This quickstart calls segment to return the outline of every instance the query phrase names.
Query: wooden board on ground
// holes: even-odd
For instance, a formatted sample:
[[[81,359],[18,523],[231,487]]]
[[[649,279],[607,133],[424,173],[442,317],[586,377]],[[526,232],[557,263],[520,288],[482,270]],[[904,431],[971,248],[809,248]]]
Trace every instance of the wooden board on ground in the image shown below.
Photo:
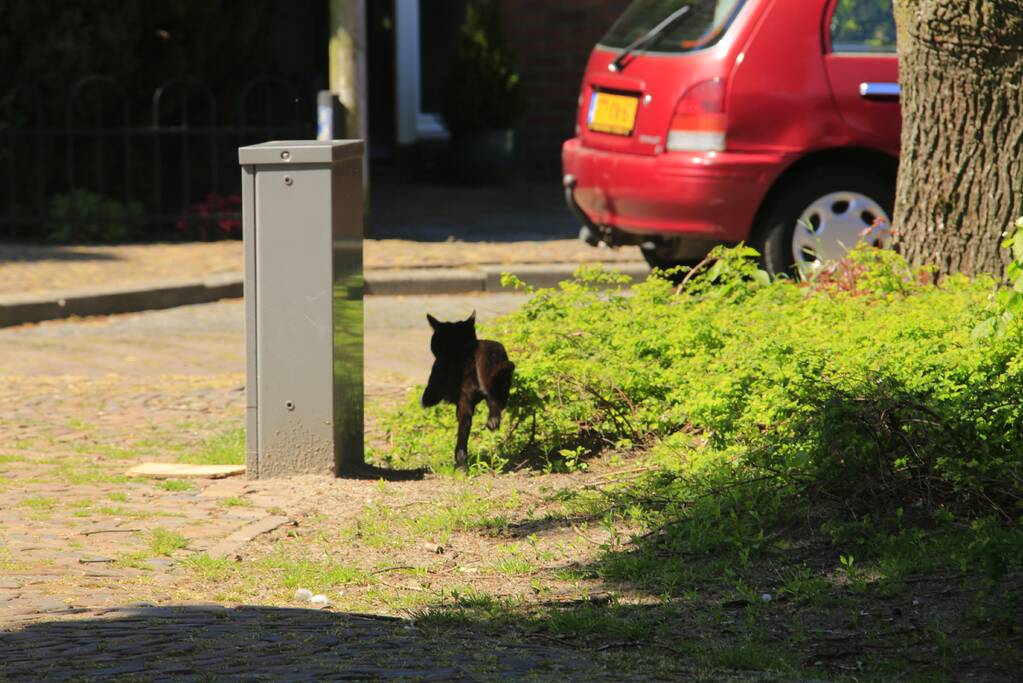
[[[215,479],[243,474],[245,470],[245,465],[205,465],[170,463],[144,463],[127,470],[127,476],[155,478],[159,479],[170,478],[211,478]]]

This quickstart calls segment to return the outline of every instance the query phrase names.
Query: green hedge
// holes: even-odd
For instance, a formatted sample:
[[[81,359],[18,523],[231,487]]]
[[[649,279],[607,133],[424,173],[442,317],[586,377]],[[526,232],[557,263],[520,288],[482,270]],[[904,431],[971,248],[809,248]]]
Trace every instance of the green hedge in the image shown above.
[[[692,483],[727,487],[732,482],[768,482],[780,506],[796,499],[841,506],[855,515],[880,510],[926,510],[1017,519],[1023,511],[1023,400],[1023,327],[1010,320],[996,334],[975,332],[1001,311],[994,280],[957,276],[932,285],[928,272],[911,270],[897,254],[862,247],[801,285],[785,280],[768,283],[749,258],[751,249],[719,251],[712,265],[680,286],[657,276],[626,291],[623,277],[588,269],[556,289],[537,290],[522,310],[498,320],[484,334],[504,342],[517,366],[508,418],[499,434],[487,433],[478,418],[469,446],[475,469],[500,469],[525,464],[548,469],[572,469],[600,450],[648,450],[670,475]],[[424,412],[414,396],[386,420],[393,447],[377,457],[393,464],[428,464],[438,469],[450,468],[455,429],[450,405]]]

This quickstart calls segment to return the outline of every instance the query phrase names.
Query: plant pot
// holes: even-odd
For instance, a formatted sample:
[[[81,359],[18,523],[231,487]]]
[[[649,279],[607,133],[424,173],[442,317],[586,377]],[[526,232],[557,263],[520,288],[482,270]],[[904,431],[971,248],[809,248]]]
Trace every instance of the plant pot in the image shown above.
[[[514,169],[515,139],[514,130],[485,128],[461,131],[453,136],[451,143],[451,151],[454,170],[460,181],[469,184],[503,184],[509,180]]]

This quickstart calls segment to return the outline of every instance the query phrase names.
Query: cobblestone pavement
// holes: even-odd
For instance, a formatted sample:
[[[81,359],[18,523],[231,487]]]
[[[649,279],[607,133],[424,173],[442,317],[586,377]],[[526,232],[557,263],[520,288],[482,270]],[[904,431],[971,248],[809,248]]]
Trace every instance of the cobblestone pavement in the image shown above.
[[[369,681],[507,681],[622,680],[620,673],[612,678],[592,663],[586,654],[568,647],[473,637],[440,637],[404,619],[292,609],[249,607],[231,609],[202,605],[167,608],[140,606],[107,610],[68,612],[58,618],[0,634],[0,680],[53,681],[109,680],[138,681]]]
[[[226,273],[240,273],[243,269],[241,241],[222,241],[205,243],[57,247],[32,245],[0,244],[0,296],[71,290],[78,288],[144,284],[156,281],[199,279]],[[389,239],[365,241],[365,269],[436,267],[470,267],[479,265],[513,263],[579,263],[641,261],[637,247],[616,250],[593,248],[575,239],[502,242],[419,242],[406,240]]]

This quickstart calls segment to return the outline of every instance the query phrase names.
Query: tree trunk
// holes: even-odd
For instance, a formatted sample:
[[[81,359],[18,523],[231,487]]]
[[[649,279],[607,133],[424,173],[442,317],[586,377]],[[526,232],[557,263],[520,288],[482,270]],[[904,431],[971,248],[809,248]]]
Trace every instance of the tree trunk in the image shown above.
[[[1023,210],[1023,0],[895,0],[903,121],[902,142],[895,210],[895,246],[915,265],[935,264],[939,274],[986,272],[1001,275],[1005,263],[999,249],[1000,235]]]
[[[366,139],[368,122],[366,76],[366,0],[330,0],[331,37],[329,47],[329,74],[330,88],[345,108],[347,119],[344,123],[343,132],[345,137]]]

